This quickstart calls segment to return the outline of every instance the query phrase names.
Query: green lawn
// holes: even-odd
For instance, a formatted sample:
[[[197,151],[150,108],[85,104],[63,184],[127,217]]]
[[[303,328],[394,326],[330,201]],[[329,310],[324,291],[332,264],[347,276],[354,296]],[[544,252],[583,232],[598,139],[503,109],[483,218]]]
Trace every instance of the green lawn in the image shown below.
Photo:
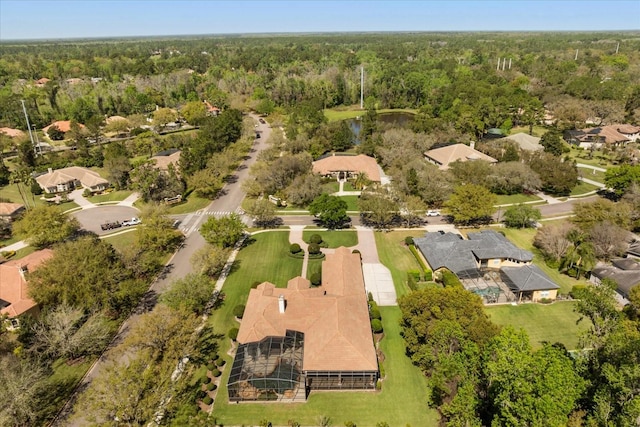
[[[414,256],[404,242],[405,237],[409,236],[416,237],[421,237],[425,232],[421,230],[413,231],[394,231],[386,233],[376,232],[375,237],[379,259],[390,270],[394,283],[397,296],[399,297],[409,292],[406,282],[407,278],[406,273],[410,270],[420,270],[420,266]]]
[[[343,191],[357,191],[349,181],[345,181],[343,185]]]
[[[211,200],[198,197],[192,194],[183,202],[179,204],[171,205],[168,210],[168,214],[183,214],[193,212],[207,207],[211,202]]]
[[[322,185],[322,192],[324,193],[331,194],[335,193],[339,191],[339,184],[337,181],[333,180],[334,181],[327,182]]]
[[[347,211],[359,211],[359,207],[358,203],[359,199],[359,196],[338,196],[347,203]]]
[[[568,154],[571,159],[577,161],[577,163],[581,163],[601,167],[606,169],[610,167],[614,166],[612,160],[612,156],[606,155],[600,150],[595,150],[592,156],[589,155],[589,150],[580,150],[572,146],[570,153]]]
[[[121,190],[119,191],[113,191],[103,194],[93,196],[87,199],[93,203],[118,202],[124,200],[134,192],[126,190]]]
[[[53,363],[53,373],[46,381],[46,387],[42,390],[48,398],[42,400],[47,403],[39,409],[44,419],[51,420],[64,404],[75,387],[89,368],[93,362],[93,359],[86,359],[82,362],[70,365],[60,359]]]
[[[29,207],[37,206],[43,206],[49,204],[63,212],[75,208],[79,207],[76,203],[71,201],[59,204],[60,205],[52,204],[43,199],[43,195],[33,195],[27,187],[25,196]],[[20,194],[17,184],[10,184],[0,188],[0,198],[9,200],[14,203],[25,204],[25,203]],[[25,187],[21,186],[24,192]]]
[[[543,135],[548,131],[545,127],[537,125],[534,125],[533,130],[533,136],[537,137],[541,137]],[[529,126],[521,126],[519,127],[514,127],[511,129],[509,134],[512,135],[518,133],[524,133],[529,134]]]
[[[568,293],[575,284],[587,284],[585,279],[577,280],[559,272],[558,270],[547,266],[539,250],[533,247],[533,239],[537,230],[531,229],[514,229],[504,228],[500,230],[503,231],[508,239],[518,247],[532,252],[534,255],[533,263],[539,267],[543,271],[557,284],[560,286],[559,292]]]
[[[596,186],[582,181],[579,181],[578,183],[573,189],[570,194],[572,196],[577,196],[594,191],[598,190],[600,188]]]
[[[328,248],[337,248],[341,246],[350,247],[357,245],[358,241],[357,232],[353,230],[321,231],[317,230],[305,230],[303,233],[303,240],[308,243],[312,234],[319,234],[326,243]]]
[[[530,342],[534,348],[539,348],[544,341],[552,343],[560,342],[566,346],[570,351],[578,348],[579,335],[588,328],[588,320],[583,320],[578,326],[576,322],[580,316],[573,311],[575,302],[563,301],[548,305],[538,304],[523,304],[515,306],[505,305],[489,307],[484,307],[492,321],[503,326],[509,325],[526,330],[530,338]]]
[[[381,392],[313,392],[306,403],[295,404],[283,403],[256,403],[228,404],[226,385],[230,369],[225,369],[221,382],[223,385],[219,390],[212,416],[216,418],[218,423],[226,425],[255,425],[263,419],[280,426],[288,425],[288,420],[294,420],[304,425],[317,425],[318,416],[330,417],[332,426],[340,426],[349,420],[359,426],[374,426],[379,422],[387,422],[391,427],[420,426],[437,426],[437,413],[427,408],[427,390],[425,377],[411,362],[405,354],[405,345],[400,333],[399,321],[401,313],[398,307],[380,307],[386,336],[381,343],[381,348],[385,355],[384,367],[386,375]]]
[[[136,233],[133,231],[136,229],[131,228],[129,232],[123,233],[118,234],[110,236],[106,236],[102,239],[107,242],[111,244],[117,251],[121,252],[127,247],[131,246],[135,240]]]
[[[597,171],[592,169],[586,168],[582,168],[578,167],[578,171],[581,176],[587,179],[589,179],[597,182],[604,183],[605,176],[605,172]]]
[[[366,112],[366,110],[360,110],[359,105],[355,105],[350,107],[342,107],[334,109],[325,109],[324,114],[327,118],[329,122],[357,118],[355,117],[363,116]],[[410,109],[382,109],[375,111],[379,114],[388,113],[416,113],[416,110]]]
[[[543,202],[543,200],[538,197],[534,195],[520,194],[516,194],[512,195],[497,195],[497,201],[496,205],[517,204],[521,203],[538,201]]]

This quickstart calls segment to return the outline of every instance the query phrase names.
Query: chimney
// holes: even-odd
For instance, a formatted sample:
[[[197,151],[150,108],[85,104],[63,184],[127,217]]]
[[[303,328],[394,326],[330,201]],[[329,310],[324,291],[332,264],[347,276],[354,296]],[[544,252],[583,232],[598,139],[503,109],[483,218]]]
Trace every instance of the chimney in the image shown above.
[[[18,268],[21,278],[26,281],[26,277],[25,276],[28,271],[27,266],[20,265]]]
[[[48,173],[51,174],[53,173],[53,171],[51,167],[48,168]]]
[[[280,315],[281,314],[285,313],[285,309],[286,305],[284,296],[281,294],[278,299],[279,311]]]
[[[475,149],[475,141],[470,141],[470,147],[471,149]]]

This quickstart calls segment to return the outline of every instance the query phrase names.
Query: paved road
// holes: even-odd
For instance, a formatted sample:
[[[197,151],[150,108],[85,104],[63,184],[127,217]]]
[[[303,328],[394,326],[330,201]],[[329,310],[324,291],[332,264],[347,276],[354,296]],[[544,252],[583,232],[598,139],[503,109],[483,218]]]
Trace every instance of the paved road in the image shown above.
[[[152,284],[148,294],[150,299],[154,299],[168,289],[170,284],[175,280],[183,277],[192,271],[190,261],[192,254],[205,245],[205,241],[197,231],[201,223],[207,219],[210,213],[217,212],[233,212],[238,208],[244,197],[240,184],[248,175],[249,167],[254,163],[259,152],[267,147],[266,142],[270,136],[271,130],[267,124],[261,124],[255,129],[261,132],[261,138],[257,139],[252,151],[236,172],[237,180],[224,186],[224,193],[203,210],[204,215],[192,215],[180,226],[188,226],[188,231],[183,246],[174,255],[170,261],[165,277],[157,280]],[[70,426],[77,427],[91,424],[87,420],[79,417],[72,419],[66,418],[73,412],[73,406],[78,396],[75,396],[65,409],[62,416],[52,425],[57,426]],[[93,379],[99,375],[105,364],[104,356],[97,361],[84,378],[79,388],[81,393]],[[114,342],[119,342],[125,338],[132,325],[138,321],[140,315],[134,314],[123,324]],[[254,115],[249,115],[258,123],[258,117]]]

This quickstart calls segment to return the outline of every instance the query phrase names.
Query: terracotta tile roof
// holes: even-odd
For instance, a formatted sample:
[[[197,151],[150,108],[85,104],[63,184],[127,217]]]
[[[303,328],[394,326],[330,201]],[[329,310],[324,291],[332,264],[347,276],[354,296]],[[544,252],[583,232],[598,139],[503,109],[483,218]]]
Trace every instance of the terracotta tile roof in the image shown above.
[[[15,129],[6,127],[2,127],[1,129],[0,127],[0,133],[3,133],[12,138],[21,137],[25,135],[25,133],[19,129]]]
[[[68,121],[57,121],[52,123],[44,128],[43,129],[44,132],[47,133],[50,127],[54,126],[54,125],[58,127],[59,130],[65,133],[69,131],[71,128],[71,121],[66,120]],[[85,127],[83,124],[79,124],[80,128],[84,128]]]
[[[318,174],[325,175],[343,171],[354,173],[364,172],[370,181],[380,182],[380,171],[376,161],[374,158],[364,155],[351,156],[345,155],[332,155],[313,162],[313,171]]]
[[[629,124],[624,124],[620,125],[611,125],[616,128],[617,131],[623,134],[630,135],[638,133],[640,133],[640,126],[636,126]]]
[[[451,145],[431,150],[424,153],[425,156],[438,164],[440,169],[444,170],[448,169],[450,163],[456,161],[483,160],[492,163],[496,163],[497,160],[464,144],[454,144]]]
[[[30,272],[34,271],[40,264],[53,256],[53,251],[49,249],[45,249],[33,253],[21,259],[9,261],[0,265],[0,300],[9,305],[0,310],[0,313],[6,314],[10,317],[15,317],[28,311],[37,305],[28,295],[28,285],[24,277],[20,272],[20,268],[26,268]]]
[[[205,100],[204,103],[206,107],[208,112],[220,112],[220,108],[217,107],[212,105],[212,104]]]
[[[107,185],[108,181],[100,176],[98,173],[82,167],[74,166],[56,170],[36,177],[36,180],[43,189],[52,187],[72,181],[80,181],[83,186],[88,187],[94,187],[98,185]]]
[[[24,205],[16,203],[12,203],[0,202],[0,217],[13,216],[15,213],[24,208]]]
[[[238,336],[238,342],[243,343],[258,341],[269,336],[284,336],[287,329],[305,333],[303,369],[307,371],[377,371],[377,359],[373,343],[366,296],[359,254],[352,254],[348,248],[337,248],[334,254],[327,254],[323,266],[323,286],[310,289],[308,280],[300,277],[295,278],[289,281],[287,288],[276,288],[273,284],[266,282],[251,290]],[[280,313],[279,296],[285,297],[285,313]]]
[[[629,138],[618,131],[619,125],[610,125],[593,128],[586,128],[574,134],[577,140],[584,142],[594,142],[598,137],[600,141],[609,144],[621,143],[629,141]]]

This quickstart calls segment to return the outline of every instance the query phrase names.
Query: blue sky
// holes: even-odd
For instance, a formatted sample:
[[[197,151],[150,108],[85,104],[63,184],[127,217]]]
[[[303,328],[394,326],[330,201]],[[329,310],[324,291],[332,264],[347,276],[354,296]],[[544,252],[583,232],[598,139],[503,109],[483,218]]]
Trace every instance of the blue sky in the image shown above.
[[[335,0],[313,1],[269,1],[216,1],[88,0],[63,1],[43,0],[0,0],[0,40],[21,39],[206,34],[361,31],[569,31],[640,30],[640,0],[549,0],[527,1],[510,0],[492,1],[464,1],[460,0],[438,1],[341,1]]]

